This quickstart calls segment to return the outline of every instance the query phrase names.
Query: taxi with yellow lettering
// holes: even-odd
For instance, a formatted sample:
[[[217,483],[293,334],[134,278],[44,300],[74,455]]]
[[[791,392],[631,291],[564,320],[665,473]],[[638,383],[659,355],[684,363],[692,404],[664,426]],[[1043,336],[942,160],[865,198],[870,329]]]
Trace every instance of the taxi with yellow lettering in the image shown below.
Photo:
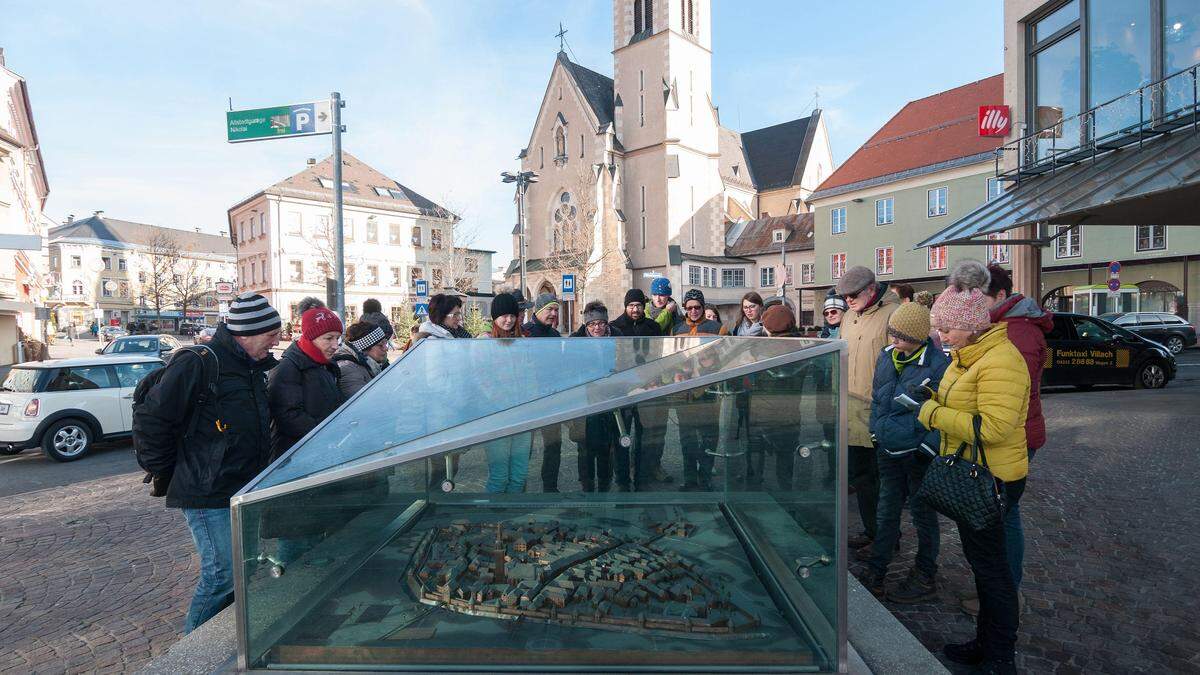
[[[1131,331],[1094,316],[1066,313],[1054,313],[1054,330],[1046,336],[1047,354],[1042,380],[1042,386],[1059,386],[1068,385],[1083,389],[1098,385],[1123,385],[1149,389],[1163,388],[1176,374],[1176,359],[1166,348]]]

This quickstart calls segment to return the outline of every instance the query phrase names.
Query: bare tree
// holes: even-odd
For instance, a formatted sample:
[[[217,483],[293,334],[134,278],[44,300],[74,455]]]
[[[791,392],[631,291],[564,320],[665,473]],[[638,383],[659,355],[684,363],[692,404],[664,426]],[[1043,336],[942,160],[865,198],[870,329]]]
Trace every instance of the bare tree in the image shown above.
[[[185,257],[181,255],[177,263],[175,271],[172,276],[171,291],[172,300],[180,307],[183,318],[187,319],[187,311],[190,307],[201,306],[209,290],[209,280],[201,276],[202,263],[199,259],[192,257]]]
[[[599,165],[589,165],[579,164],[576,172],[567,182],[552,212],[549,225],[550,229],[551,251],[543,262],[543,268],[552,275],[575,274],[575,291],[579,300],[585,298],[587,282],[605,265],[618,258],[621,253],[619,248],[606,242],[600,221],[596,194]]]
[[[431,235],[429,260],[433,269],[431,283],[436,291],[452,290],[462,293],[478,290],[479,268],[482,255],[473,252],[471,248],[477,237],[477,229],[465,223],[460,218],[452,216],[450,221],[431,225]]]
[[[145,302],[154,309],[157,323],[161,325],[162,308],[171,306],[174,299],[176,267],[180,258],[180,249],[178,239],[173,235],[160,229],[156,231],[148,243],[146,253],[150,263],[145,280],[141,283],[141,295]]]
[[[303,236],[304,240],[319,257],[317,269],[304,270],[304,279],[306,283],[315,284],[324,289],[327,278],[334,278],[336,274],[336,227],[331,209],[330,215],[318,221],[317,227],[310,233]]]

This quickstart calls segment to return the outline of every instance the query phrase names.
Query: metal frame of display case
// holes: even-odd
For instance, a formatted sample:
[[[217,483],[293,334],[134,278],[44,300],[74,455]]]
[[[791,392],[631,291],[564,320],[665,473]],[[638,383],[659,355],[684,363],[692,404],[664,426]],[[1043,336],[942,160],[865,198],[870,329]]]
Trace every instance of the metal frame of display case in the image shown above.
[[[682,353],[722,340],[796,339],[813,345],[747,364],[646,390],[620,398],[554,413],[513,425],[501,427],[439,443],[404,454],[364,461],[352,460],[345,466],[320,472],[255,491],[255,486],[276,467],[284,462],[337,416],[336,412],[328,416],[303,438],[231,498],[233,544],[237,662],[240,671],[269,672],[249,666],[262,656],[250,657],[244,602],[247,561],[243,559],[241,506],[367,474],[383,468],[426,458],[459,448],[469,447],[491,439],[560,423],[612,409],[618,409],[762,371],[803,361],[829,353],[839,353],[838,392],[837,472],[834,499],[835,506],[836,594],[837,599],[835,634],[837,653],[834,657],[838,672],[845,672],[847,665],[847,564],[846,555],[848,518],[846,488],[848,479],[847,454],[848,353],[845,342],[804,338],[720,337],[696,339],[696,345],[676,352]],[[386,536],[354,564],[347,562],[348,576],[416,519],[426,506],[422,499],[394,518]],[[763,559],[760,548],[747,540],[745,530],[727,508],[721,507],[735,533],[751,556],[751,563],[757,566],[776,567]],[[794,668],[748,666],[729,668],[729,672],[785,672]],[[581,666],[570,668],[575,672],[611,672],[633,669],[610,666]],[[343,404],[343,409],[365,394],[382,379],[378,377]],[[491,665],[493,671],[528,671],[527,667]],[[397,666],[395,670],[438,670],[427,665]],[[667,666],[663,671],[687,671],[685,666]],[[644,340],[657,338],[617,337],[610,340]],[[414,350],[410,350],[390,367],[395,367]],[[768,571],[765,576],[778,583],[776,575]],[[773,599],[780,590],[767,588]],[[619,503],[624,503],[637,495],[633,492]],[[781,605],[791,611],[796,609],[788,602]],[[417,439],[409,439],[396,444],[401,445]],[[811,628],[804,626],[804,632],[811,634]],[[330,667],[326,670],[341,670],[345,668]]]

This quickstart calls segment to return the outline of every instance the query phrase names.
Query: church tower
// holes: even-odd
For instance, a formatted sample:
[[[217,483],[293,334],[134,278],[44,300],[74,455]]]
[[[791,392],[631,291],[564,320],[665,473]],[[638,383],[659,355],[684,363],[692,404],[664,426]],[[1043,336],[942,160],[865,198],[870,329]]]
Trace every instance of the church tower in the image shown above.
[[[718,124],[712,104],[711,0],[614,0],[614,49],[615,133],[624,153],[621,185],[627,247],[636,282],[646,279],[638,272],[669,271],[668,246],[678,246],[681,254],[724,256],[722,184],[719,172]],[[678,288],[682,280],[671,278]]]

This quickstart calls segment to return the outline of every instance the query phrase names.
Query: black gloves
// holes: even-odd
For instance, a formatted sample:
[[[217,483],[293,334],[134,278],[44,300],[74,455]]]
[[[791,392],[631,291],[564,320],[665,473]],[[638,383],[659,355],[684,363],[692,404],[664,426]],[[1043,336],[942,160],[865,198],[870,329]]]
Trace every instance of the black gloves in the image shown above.
[[[918,406],[933,398],[934,392],[927,386],[923,384],[914,384],[909,386],[906,392],[908,397],[917,402]]]

